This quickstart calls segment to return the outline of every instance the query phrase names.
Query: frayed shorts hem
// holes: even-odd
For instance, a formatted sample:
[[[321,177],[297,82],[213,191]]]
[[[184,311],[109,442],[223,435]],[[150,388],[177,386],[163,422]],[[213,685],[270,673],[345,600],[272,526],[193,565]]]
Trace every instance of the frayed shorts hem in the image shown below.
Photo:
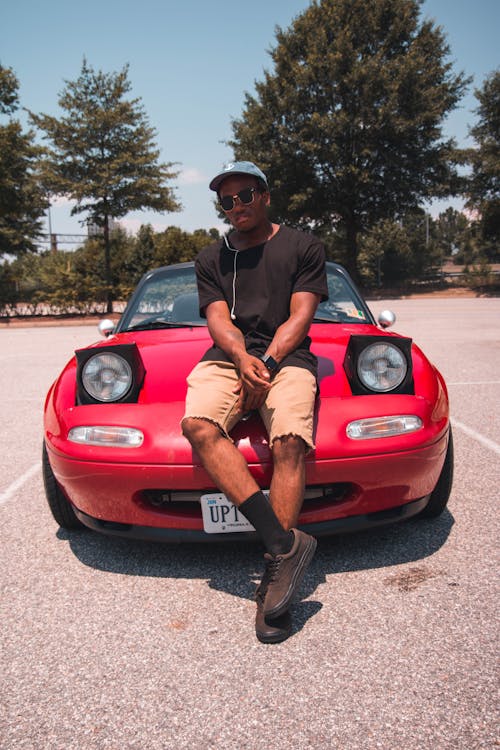
[[[269,437],[270,446],[278,439],[292,436],[301,438],[305,444],[307,453],[314,449],[313,432],[314,410],[317,386],[315,376],[305,368],[288,366],[281,369],[274,378],[264,404],[260,407],[259,412]],[[234,365],[228,362],[204,361],[197,364],[188,377],[188,387],[185,412],[181,422],[188,418],[203,419],[215,425],[220,431],[222,435],[232,441],[229,433],[245,414],[235,410],[239,400],[238,395],[233,392],[239,381],[239,375]]]

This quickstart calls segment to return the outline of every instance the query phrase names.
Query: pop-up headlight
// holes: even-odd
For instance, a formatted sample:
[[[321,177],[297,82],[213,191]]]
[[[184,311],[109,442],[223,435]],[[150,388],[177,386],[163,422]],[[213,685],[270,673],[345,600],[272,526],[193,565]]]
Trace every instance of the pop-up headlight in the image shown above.
[[[77,370],[77,404],[106,403],[127,403],[136,402],[144,380],[145,370],[136,343],[106,346],[75,351],[78,365]]]
[[[350,339],[344,362],[344,366],[353,394],[357,395],[399,393],[410,394],[414,392],[413,385],[411,349],[412,340],[407,338],[376,336],[359,336],[353,335]]]

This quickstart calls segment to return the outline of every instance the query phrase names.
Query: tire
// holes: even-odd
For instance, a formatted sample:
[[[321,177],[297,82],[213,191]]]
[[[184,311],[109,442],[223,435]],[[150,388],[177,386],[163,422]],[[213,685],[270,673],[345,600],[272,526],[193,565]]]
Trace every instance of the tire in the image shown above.
[[[46,496],[49,507],[54,518],[61,528],[68,530],[75,530],[85,528],[76,515],[71,504],[66,498],[56,480],[49,462],[47,450],[44,443],[42,453],[42,464],[43,478]]]
[[[453,480],[454,456],[452,432],[450,426],[449,431],[448,446],[443,467],[437,483],[430,497],[428,504],[419,515],[420,518],[435,518],[441,515],[446,508],[451,491]]]

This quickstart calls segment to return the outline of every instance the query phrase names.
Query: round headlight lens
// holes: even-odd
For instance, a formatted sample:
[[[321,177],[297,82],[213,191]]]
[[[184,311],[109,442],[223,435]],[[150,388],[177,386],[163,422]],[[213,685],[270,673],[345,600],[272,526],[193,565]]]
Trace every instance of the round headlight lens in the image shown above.
[[[394,345],[387,343],[375,343],[368,346],[360,353],[357,365],[358,376],[362,384],[368,389],[379,392],[389,392],[398,387],[404,381],[408,368],[407,361],[402,351]]]
[[[129,390],[132,384],[132,370],[128,362],[122,357],[113,353],[106,352],[92,357],[86,362],[82,370],[82,382],[85,389],[92,398],[104,402],[112,402],[121,399]]]

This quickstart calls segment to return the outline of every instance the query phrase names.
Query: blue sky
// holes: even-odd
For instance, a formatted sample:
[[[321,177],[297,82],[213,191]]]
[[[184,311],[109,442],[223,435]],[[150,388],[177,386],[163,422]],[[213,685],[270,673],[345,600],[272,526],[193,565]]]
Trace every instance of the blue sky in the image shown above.
[[[60,115],[57,100],[66,80],[77,79],[84,55],[92,67],[108,72],[118,71],[128,62],[132,96],[141,98],[151,125],[155,128],[162,161],[179,162],[175,193],[183,205],[182,212],[171,214],[144,212],[128,215],[125,224],[132,232],[142,223],[151,223],[158,229],[174,224],[188,230],[219,225],[207,182],[232,155],[224,141],[231,137],[231,119],[241,116],[245,91],[254,92],[254,84],[272,64],[267,51],[275,44],[275,26],[288,27],[293,18],[309,6],[308,0],[252,0],[246,3],[215,0],[86,0],[85,4],[69,0],[12,0],[0,9],[0,64],[13,68],[20,82],[21,105],[34,111]],[[445,31],[455,69],[474,76],[474,82],[460,106],[447,120],[446,133],[455,137],[461,145],[466,145],[468,127],[475,121],[472,111],[477,105],[472,89],[481,86],[485,76],[499,66],[498,33],[500,26],[500,1],[494,0],[425,0],[421,16],[433,18]],[[80,232],[79,217],[71,218],[68,206],[61,202],[51,209],[52,230],[59,233]]]

